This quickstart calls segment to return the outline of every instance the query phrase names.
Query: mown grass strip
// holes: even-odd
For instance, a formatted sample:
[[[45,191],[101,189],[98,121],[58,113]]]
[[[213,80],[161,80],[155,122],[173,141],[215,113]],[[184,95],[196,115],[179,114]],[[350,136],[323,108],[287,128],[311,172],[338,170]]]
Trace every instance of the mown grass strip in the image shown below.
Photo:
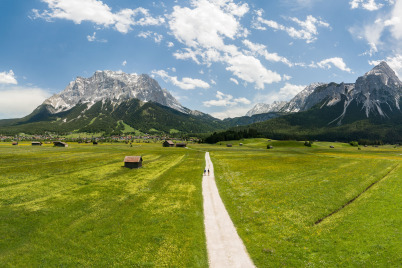
[[[372,187],[383,180],[391,174],[395,169],[399,167],[400,164],[396,164],[387,174],[386,173],[383,177],[369,185],[369,186],[356,196],[343,205],[339,208],[335,210],[326,216],[323,217],[318,220],[314,223],[314,225],[318,225],[319,224],[326,219],[337,213],[352,203],[357,199],[363,194],[366,192]]]

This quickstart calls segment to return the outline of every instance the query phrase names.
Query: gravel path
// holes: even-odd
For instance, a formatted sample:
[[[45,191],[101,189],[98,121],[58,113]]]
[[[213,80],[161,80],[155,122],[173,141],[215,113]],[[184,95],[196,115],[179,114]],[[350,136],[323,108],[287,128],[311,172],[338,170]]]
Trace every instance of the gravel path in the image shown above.
[[[202,185],[203,189],[204,207],[204,222],[206,235],[208,256],[210,267],[255,267],[246,250],[246,249],[233,224],[228,213],[225,208],[218,191],[215,181],[213,165],[207,152],[205,156],[206,162],[206,170],[210,169],[210,174],[204,175]]]

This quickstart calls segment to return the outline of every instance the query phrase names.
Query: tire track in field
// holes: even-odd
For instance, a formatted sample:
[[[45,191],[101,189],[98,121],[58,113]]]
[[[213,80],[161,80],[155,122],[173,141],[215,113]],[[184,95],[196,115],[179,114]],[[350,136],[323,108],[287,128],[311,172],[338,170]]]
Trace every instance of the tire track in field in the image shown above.
[[[398,164],[395,166],[388,172],[383,177],[369,185],[368,187],[359,194],[350,200],[339,208],[329,214],[318,220],[314,223],[314,225],[318,225],[319,224],[326,219],[337,213],[352,203],[356,200],[363,194],[369,190],[369,189],[383,180],[387,177],[395,170],[401,165],[399,164]]]
[[[209,174],[203,176],[202,187],[204,202],[204,221],[208,255],[209,263],[210,267],[255,267],[247,252],[247,251],[241,239],[237,233],[236,229],[220,197],[215,181],[213,164],[209,156],[209,152],[206,152],[205,156],[206,164],[206,170],[209,170]]]

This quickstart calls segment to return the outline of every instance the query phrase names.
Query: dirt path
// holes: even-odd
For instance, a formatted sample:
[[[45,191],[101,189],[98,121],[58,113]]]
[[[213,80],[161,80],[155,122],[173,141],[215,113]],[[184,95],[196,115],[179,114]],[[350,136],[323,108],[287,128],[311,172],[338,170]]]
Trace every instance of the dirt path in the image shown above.
[[[227,212],[221,199],[215,182],[214,170],[208,151],[205,156],[206,162],[206,170],[210,169],[210,174],[207,173],[203,178],[202,186],[203,190],[204,206],[204,222],[206,235],[208,256],[210,267],[255,267],[247,252],[245,247],[234,226]]]

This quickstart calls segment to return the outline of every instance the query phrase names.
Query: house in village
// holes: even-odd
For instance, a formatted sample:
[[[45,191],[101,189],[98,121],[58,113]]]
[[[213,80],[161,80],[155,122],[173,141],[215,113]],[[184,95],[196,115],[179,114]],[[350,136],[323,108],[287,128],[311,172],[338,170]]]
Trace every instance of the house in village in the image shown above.
[[[229,147],[232,147],[232,144],[228,144],[225,146]]]
[[[58,141],[54,141],[53,143],[55,147],[69,147],[67,146],[69,145],[64,142]]]
[[[143,160],[141,156],[126,156],[124,160],[124,167],[126,167],[131,169],[135,168],[139,168],[142,167],[142,162]]]
[[[173,147],[176,145],[170,140],[165,140],[163,143],[163,147]]]
[[[17,144],[18,146],[18,142],[12,142],[12,145],[16,146]]]
[[[91,142],[94,144],[92,145],[98,145],[98,142],[96,141]]]
[[[188,145],[185,143],[176,143],[176,147],[185,147]]]
[[[42,146],[42,142],[33,141],[31,144],[33,146]]]

